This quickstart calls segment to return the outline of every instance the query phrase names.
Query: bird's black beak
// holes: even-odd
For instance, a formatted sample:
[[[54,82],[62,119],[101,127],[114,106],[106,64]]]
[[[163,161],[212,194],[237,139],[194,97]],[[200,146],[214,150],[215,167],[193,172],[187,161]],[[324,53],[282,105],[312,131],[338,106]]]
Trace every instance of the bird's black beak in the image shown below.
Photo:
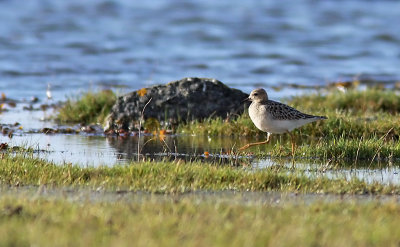
[[[242,99],[242,103],[246,101],[249,101],[250,99],[250,97],[245,98],[243,101]]]

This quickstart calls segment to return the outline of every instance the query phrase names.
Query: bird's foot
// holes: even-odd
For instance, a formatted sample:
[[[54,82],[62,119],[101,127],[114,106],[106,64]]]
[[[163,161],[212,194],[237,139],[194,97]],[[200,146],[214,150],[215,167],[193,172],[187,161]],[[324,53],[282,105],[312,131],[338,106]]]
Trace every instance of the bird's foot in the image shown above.
[[[238,149],[238,151],[242,151],[250,147],[250,144],[247,144]]]
[[[242,151],[252,146],[260,145],[265,144],[266,144],[270,141],[269,140],[268,138],[266,141],[261,142],[251,143],[247,144],[242,147],[238,149],[238,151]]]

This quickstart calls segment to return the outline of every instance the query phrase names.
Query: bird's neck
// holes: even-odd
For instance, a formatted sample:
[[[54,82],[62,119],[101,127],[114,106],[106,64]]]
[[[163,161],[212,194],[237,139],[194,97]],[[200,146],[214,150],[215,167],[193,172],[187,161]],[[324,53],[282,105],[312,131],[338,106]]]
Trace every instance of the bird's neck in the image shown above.
[[[262,104],[266,104],[268,101],[268,99],[259,99],[261,100],[253,101],[253,103]]]

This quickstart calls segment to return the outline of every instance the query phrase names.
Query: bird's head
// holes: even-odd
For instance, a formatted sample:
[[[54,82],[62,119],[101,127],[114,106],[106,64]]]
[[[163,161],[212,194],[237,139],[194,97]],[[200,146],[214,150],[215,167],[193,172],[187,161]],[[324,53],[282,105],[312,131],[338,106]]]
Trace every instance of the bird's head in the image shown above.
[[[256,102],[263,102],[268,100],[268,96],[266,91],[264,89],[260,88],[253,90],[250,94],[249,98],[247,98],[251,101]]]

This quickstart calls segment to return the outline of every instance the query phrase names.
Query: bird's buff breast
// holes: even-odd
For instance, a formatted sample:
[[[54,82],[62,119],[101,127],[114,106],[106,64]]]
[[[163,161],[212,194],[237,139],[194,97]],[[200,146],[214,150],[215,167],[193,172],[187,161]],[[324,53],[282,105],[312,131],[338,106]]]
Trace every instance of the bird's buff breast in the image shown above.
[[[278,133],[284,133],[288,131],[292,130],[290,122],[289,122],[285,120],[273,120],[270,116],[270,115],[265,109],[265,107],[259,107],[255,104],[251,104],[249,108],[249,114],[251,119],[257,128],[265,132],[280,134]]]

